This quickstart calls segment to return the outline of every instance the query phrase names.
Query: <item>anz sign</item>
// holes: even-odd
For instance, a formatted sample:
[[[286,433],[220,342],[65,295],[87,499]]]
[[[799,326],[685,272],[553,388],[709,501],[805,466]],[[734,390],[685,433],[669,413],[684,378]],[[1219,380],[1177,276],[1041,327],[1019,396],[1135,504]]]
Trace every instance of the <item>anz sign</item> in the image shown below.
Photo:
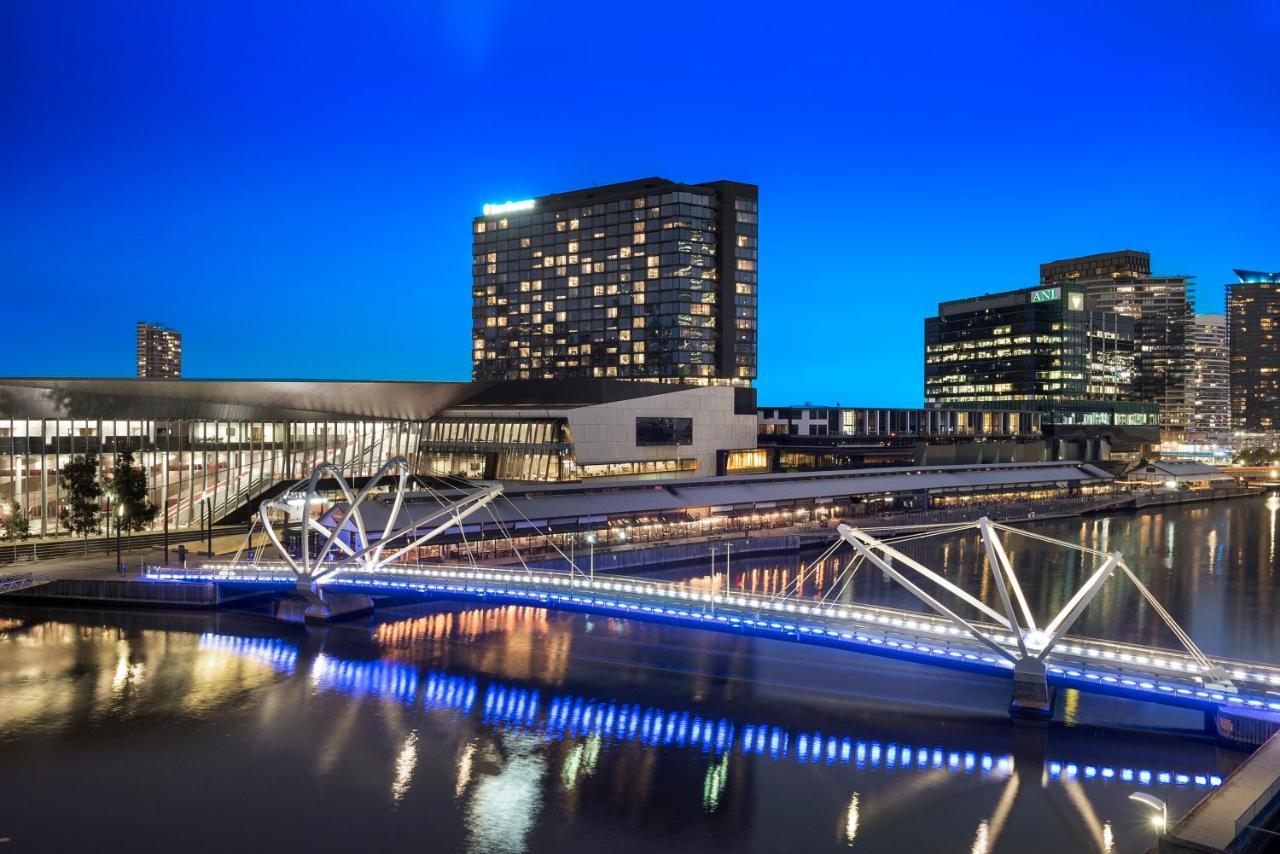
[[[1062,297],[1061,287],[1053,287],[1030,292],[1029,302],[1033,304],[1059,301]],[[1071,311],[1084,311],[1084,294],[1080,292],[1069,292],[1066,294],[1067,300],[1067,309]]]

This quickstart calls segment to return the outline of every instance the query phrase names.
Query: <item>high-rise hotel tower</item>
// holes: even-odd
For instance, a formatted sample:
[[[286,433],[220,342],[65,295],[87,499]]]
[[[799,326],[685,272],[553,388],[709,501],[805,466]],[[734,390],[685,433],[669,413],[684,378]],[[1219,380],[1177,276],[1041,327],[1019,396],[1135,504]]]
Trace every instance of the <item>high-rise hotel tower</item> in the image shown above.
[[[694,185],[652,178],[486,206],[473,223],[473,379],[478,380],[554,379],[608,377],[653,381],[750,386],[757,375],[758,187],[726,180]]]

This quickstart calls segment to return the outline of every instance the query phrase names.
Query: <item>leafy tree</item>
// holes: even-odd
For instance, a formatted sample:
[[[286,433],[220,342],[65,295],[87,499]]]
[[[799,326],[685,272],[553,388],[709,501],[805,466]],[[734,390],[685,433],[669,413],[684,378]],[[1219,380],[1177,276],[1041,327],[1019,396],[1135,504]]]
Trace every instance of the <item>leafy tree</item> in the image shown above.
[[[20,504],[16,499],[11,499],[6,502],[6,513],[2,523],[0,521],[0,528],[8,540],[24,540],[30,536],[30,529],[28,516]]]
[[[103,492],[98,480],[99,463],[96,455],[92,453],[74,457],[59,470],[59,485],[65,496],[64,504],[59,514],[60,523],[70,532],[81,535],[85,542],[85,551],[87,555],[87,540],[89,533],[98,533],[102,515],[99,501]]]
[[[1263,466],[1271,464],[1275,458],[1273,454],[1265,448],[1261,447],[1256,447],[1242,451],[1241,458],[1241,462],[1248,466]]]
[[[132,451],[126,450],[117,455],[111,485],[118,506],[116,522],[122,532],[142,531],[154,521],[158,513],[158,507],[149,500],[146,471],[141,467],[134,465]]]

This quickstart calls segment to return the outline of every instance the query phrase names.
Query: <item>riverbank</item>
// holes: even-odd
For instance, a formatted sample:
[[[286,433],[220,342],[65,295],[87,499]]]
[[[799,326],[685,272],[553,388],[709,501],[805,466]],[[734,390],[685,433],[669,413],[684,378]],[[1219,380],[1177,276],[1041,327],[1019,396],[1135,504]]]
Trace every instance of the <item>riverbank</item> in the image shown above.
[[[582,571],[607,574],[653,572],[693,564],[724,565],[726,561],[789,554],[826,547],[837,538],[835,523],[816,523],[788,528],[735,532],[687,539],[674,542],[656,541],[634,542],[573,556],[573,566]],[[197,596],[146,590],[147,586],[169,586],[142,580],[142,565],[163,565],[163,552],[154,550],[129,556],[127,572],[121,577],[106,556],[68,557],[51,564],[40,561],[38,574],[47,581],[39,585],[24,585],[24,589],[0,593],[0,598],[69,603],[216,608],[246,600],[242,587],[235,586],[236,594],[208,593]],[[971,522],[984,515],[1007,524],[1031,523],[1261,496],[1267,490],[1257,487],[1235,487],[1226,489],[1091,496],[1036,502],[1012,502],[862,517],[848,520],[853,524],[869,528],[895,527],[897,533],[909,533],[933,526]],[[555,571],[569,570],[570,560],[556,552],[543,552],[535,557],[524,555],[524,566]],[[229,538],[214,542],[229,550],[239,545],[238,539]],[[498,566],[521,565],[516,557],[492,562]],[[102,582],[109,580],[124,584],[133,579],[133,586],[120,587]],[[0,590],[4,589],[3,581],[14,574],[0,574]]]
[[[930,526],[972,522],[984,515],[999,523],[1018,524],[1085,517],[1123,511],[1137,512],[1148,509],[1261,496],[1266,490],[1254,487],[1237,487],[1225,489],[1087,497],[1042,502],[957,508],[886,515],[848,520],[850,524],[872,528],[895,527],[898,533],[921,531]],[[697,538],[676,542],[643,542],[597,550],[593,557],[577,554],[572,561],[575,567],[589,571],[594,561],[594,571],[605,573],[654,570],[696,563],[710,563],[713,549],[721,564],[729,557],[756,557],[824,547],[837,539],[835,522],[788,529],[771,529]],[[567,557],[540,557],[524,561],[529,567],[565,571],[571,566]],[[519,560],[503,560],[497,565],[519,565]]]

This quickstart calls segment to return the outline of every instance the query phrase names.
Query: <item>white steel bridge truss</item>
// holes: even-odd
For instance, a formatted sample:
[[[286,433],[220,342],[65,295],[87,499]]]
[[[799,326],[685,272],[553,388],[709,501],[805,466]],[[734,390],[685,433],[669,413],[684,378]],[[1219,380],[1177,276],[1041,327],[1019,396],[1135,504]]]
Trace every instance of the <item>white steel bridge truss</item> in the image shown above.
[[[327,462],[316,467],[308,479],[281,496],[263,501],[259,509],[259,520],[267,537],[296,576],[300,587],[312,587],[319,582],[342,571],[376,573],[452,527],[461,526],[464,519],[493,502],[503,492],[500,484],[484,485],[453,501],[444,503],[426,516],[400,524],[411,471],[409,464],[403,457],[395,457],[383,464],[358,492],[354,491],[338,466]],[[390,512],[380,536],[371,543],[362,512],[364,502],[385,476],[394,471],[397,476]],[[311,508],[317,501],[317,484],[325,476],[335,481],[347,504],[344,518],[336,519],[332,531],[311,515]],[[284,547],[272,516],[282,514],[287,524],[296,517],[303,531],[319,533],[326,538],[322,546],[312,554],[309,536],[301,536],[300,556],[296,558]],[[344,541],[339,534],[354,524],[354,546]],[[344,556],[330,561],[329,556],[334,547]]]
[[[891,543],[845,524],[838,525],[839,536],[862,558],[878,568],[929,607],[1015,666],[1015,672],[1043,679],[1045,661],[1059,646],[1072,626],[1118,570],[1132,583],[1145,601],[1165,623],[1204,676],[1205,687],[1222,692],[1236,691],[1226,671],[1207,657],[1127,565],[1119,552],[1106,552],[1000,524],[983,517],[975,522],[941,527],[919,536],[933,536],[973,530],[979,532],[1002,609],[997,611],[941,575],[895,548]],[[1016,572],[997,531],[1033,539],[1102,560],[1096,568],[1056,614],[1043,623],[1038,623],[1024,594]],[[938,598],[930,589],[950,595],[982,614],[984,623],[965,618]],[[994,623],[1016,641],[1016,650],[1011,649],[985,623]]]

